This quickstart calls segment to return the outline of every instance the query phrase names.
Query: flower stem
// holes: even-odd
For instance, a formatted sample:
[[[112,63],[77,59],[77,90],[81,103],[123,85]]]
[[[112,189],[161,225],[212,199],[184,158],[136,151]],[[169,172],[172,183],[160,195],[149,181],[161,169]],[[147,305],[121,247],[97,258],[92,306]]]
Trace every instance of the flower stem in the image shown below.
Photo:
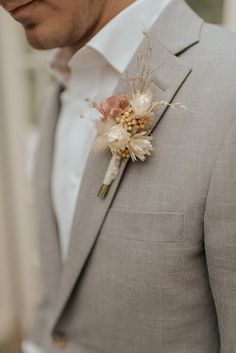
[[[102,185],[97,195],[99,197],[103,199],[105,199],[109,191],[110,187],[110,185],[102,184]]]

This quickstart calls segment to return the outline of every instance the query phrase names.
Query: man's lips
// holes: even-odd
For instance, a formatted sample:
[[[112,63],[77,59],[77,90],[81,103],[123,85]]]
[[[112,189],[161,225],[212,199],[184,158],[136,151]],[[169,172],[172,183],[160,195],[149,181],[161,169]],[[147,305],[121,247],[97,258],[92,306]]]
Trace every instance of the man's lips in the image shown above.
[[[19,4],[15,4],[14,6],[14,4],[8,7],[6,7],[6,10],[11,13],[13,13],[19,9],[24,7],[25,6],[29,5],[30,3],[34,1],[35,0],[27,0],[23,1]]]

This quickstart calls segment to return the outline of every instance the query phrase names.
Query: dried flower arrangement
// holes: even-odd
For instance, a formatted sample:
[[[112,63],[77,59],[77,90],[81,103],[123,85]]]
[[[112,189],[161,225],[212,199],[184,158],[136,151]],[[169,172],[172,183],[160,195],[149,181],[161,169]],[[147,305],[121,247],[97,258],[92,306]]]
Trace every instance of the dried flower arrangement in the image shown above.
[[[94,147],[97,151],[109,148],[112,155],[111,160],[104,178],[103,183],[98,193],[98,197],[105,198],[113,181],[117,178],[122,160],[124,158],[130,158],[134,162],[138,160],[145,161],[146,157],[151,155],[153,148],[151,141],[150,128],[155,109],[159,105],[173,106],[164,101],[154,101],[153,97],[153,93],[151,89],[151,81],[153,72],[152,57],[152,47],[148,35],[144,33],[147,44],[147,49],[145,53],[139,53],[137,57],[137,65],[138,71],[136,75],[131,77],[127,72],[123,78],[128,86],[129,93],[125,93],[109,97],[100,104],[94,103],[94,107],[98,110],[101,115],[100,119],[96,124],[97,132],[97,136],[95,140]],[[177,102],[173,107],[179,105]]]

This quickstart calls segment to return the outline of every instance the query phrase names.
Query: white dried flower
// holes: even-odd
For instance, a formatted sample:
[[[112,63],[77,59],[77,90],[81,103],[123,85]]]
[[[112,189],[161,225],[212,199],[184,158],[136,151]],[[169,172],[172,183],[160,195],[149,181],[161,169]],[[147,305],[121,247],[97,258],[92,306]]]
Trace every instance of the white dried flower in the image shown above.
[[[130,155],[133,161],[137,161],[137,159],[140,159],[141,161],[145,160],[147,155],[151,155],[151,151],[153,151],[153,148],[151,142],[152,138],[151,136],[147,136],[147,132],[146,131],[142,131],[130,139],[129,145]]]
[[[147,92],[141,93],[140,91],[136,91],[138,92],[132,94],[132,98],[130,102],[132,108],[136,117],[139,118],[148,116],[152,115],[153,111],[153,110],[157,104],[153,100],[152,94],[150,90],[145,91]]]
[[[126,147],[128,147],[131,136],[131,134],[124,128],[122,124],[118,124],[111,128],[108,132],[103,135],[106,143],[109,147],[111,149],[112,153],[115,153],[121,150],[125,150]]]

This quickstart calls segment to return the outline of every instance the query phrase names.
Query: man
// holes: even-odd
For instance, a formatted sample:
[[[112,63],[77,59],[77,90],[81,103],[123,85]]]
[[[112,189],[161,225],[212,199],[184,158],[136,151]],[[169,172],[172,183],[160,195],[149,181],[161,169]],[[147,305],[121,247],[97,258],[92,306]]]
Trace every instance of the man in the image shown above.
[[[236,353],[236,162],[235,158],[236,142],[236,36],[216,26],[205,23],[181,0],[60,0],[0,0],[1,5],[23,24],[28,40],[32,46],[40,49],[59,48],[53,54],[50,71],[61,81],[49,94],[43,105],[41,142],[37,162],[37,186],[44,293],[31,337],[32,343],[25,345],[25,351],[80,353]],[[149,32],[154,70],[152,79],[158,101],[165,101],[172,105],[156,109],[152,128],[153,152],[145,162],[133,163],[129,160],[123,160],[118,178],[113,183],[107,197],[103,200],[96,196],[110,160],[110,151],[96,152],[90,148],[96,135],[94,123],[96,113],[87,100],[101,101],[115,93],[126,93],[126,87],[119,75],[135,71],[137,55],[145,49],[143,31]],[[182,109],[174,103],[184,105],[189,109]]]

